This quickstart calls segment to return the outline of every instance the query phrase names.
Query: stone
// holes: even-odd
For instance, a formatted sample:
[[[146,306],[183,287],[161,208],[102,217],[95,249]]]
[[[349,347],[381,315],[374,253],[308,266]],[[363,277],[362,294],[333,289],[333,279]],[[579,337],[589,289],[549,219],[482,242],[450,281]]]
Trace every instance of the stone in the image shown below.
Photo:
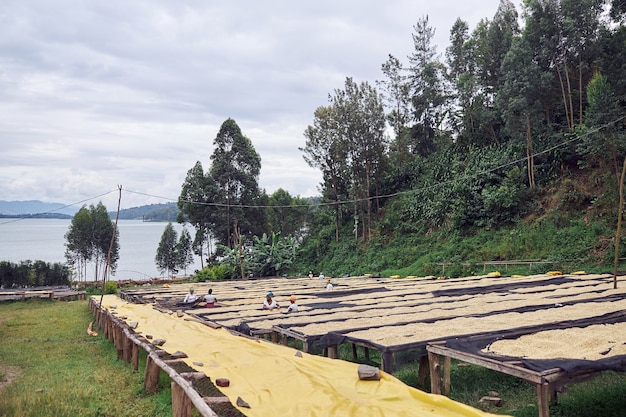
[[[152,342],[152,344],[157,346],[161,346],[166,343],[166,340],[164,339],[154,339]]]
[[[132,329],[136,329],[139,323],[137,322],[132,322],[127,326]]]
[[[295,354],[296,357],[303,357],[302,353],[301,351],[297,351]]]
[[[202,362],[193,361],[193,363],[192,361],[193,365],[200,367],[203,367],[204,365],[204,363]]]
[[[240,407],[249,408],[251,408],[249,404],[240,397],[238,397],[236,401],[236,405]]]
[[[220,387],[227,387],[231,384],[230,383],[229,379],[225,378],[218,378],[215,380],[215,384]]]
[[[360,380],[380,380],[380,372],[378,368],[372,366],[366,365],[359,365],[358,370],[358,375]]]
[[[186,358],[189,356],[185,353],[180,351],[177,351],[170,355],[172,359],[177,359]]]

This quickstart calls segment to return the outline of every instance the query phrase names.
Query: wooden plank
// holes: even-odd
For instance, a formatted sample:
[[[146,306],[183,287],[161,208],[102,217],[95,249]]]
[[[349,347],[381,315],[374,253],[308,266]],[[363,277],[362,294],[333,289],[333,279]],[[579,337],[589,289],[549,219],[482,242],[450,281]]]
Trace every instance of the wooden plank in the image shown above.
[[[433,344],[429,344],[426,348],[429,353],[435,353],[444,356],[460,360],[504,373],[521,378],[535,384],[539,384],[544,382],[543,376],[539,373],[519,366],[507,364],[493,359],[481,357],[471,354],[451,349],[446,347]]]

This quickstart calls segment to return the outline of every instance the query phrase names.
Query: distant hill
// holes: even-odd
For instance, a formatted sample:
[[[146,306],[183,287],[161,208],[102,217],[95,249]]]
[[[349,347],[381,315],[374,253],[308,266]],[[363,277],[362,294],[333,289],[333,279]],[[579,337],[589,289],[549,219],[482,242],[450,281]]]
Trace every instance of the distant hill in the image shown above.
[[[59,203],[48,203],[37,200],[25,201],[8,201],[0,200],[0,218],[50,218],[65,219],[72,218],[81,207],[69,206]],[[119,218],[124,220],[133,219],[148,221],[154,221],[175,222],[179,211],[176,203],[153,204],[120,210]],[[114,220],[116,212],[109,212],[109,216]]]
[[[81,207],[69,206],[59,203],[48,203],[37,200],[23,201],[10,201],[0,200],[0,214],[3,217],[22,217],[29,215],[28,217],[43,218],[66,218],[69,216],[73,216]]]
[[[154,204],[130,208],[120,210],[119,219],[126,220],[137,220],[152,221],[175,222],[179,211],[176,203],[164,203],[162,204]],[[116,215],[116,212],[109,212],[110,217],[114,219]]]

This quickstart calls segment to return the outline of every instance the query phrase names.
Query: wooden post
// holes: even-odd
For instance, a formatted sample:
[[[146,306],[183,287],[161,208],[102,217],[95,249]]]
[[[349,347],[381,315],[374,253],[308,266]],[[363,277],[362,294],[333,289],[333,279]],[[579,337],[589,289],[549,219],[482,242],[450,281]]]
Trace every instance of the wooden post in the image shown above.
[[[383,351],[385,352],[381,352],[381,366],[382,370],[386,372],[391,373],[393,372],[394,366],[393,353],[388,351]]]
[[[449,396],[450,394],[451,382],[450,378],[451,368],[451,359],[449,356],[445,356],[447,357],[444,357],[443,374],[443,391],[444,395]]]
[[[273,331],[271,334],[271,341],[274,343],[278,343],[278,333]]]
[[[356,362],[357,358],[358,360],[357,347],[355,343],[352,343],[352,350],[353,358]]]
[[[132,351],[131,356],[131,361],[133,373],[134,372],[138,371],[139,362],[138,353],[138,346],[134,343],[132,343],[132,348],[131,346]]]
[[[430,374],[428,355],[424,355],[420,357],[420,361],[418,373],[417,382],[418,387],[425,388],[426,386],[426,382]]]
[[[160,371],[160,367],[156,364],[150,355],[148,355],[146,363],[146,367],[144,377],[144,390],[154,393],[157,391]]]
[[[439,355],[434,353],[428,352],[428,359],[431,377],[431,394],[442,394],[441,381],[441,374],[440,359]]]
[[[536,388],[538,401],[539,417],[549,417],[549,402],[550,392],[548,383],[539,383],[541,384],[536,384]]]
[[[370,359],[370,352],[368,347],[365,347],[364,350],[365,359],[368,360]]]
[[[123,338],[123,356],[126,363],[130,363],[131,359],[132,351],[132,347],[134,344],[129,337],[127,337],[125,333],[122,334]]]
[[[332,359],[337,359],[338,357],[338,349],[337,345],[331,345],[333,346],[328,346],[328,354],[327,356]]]
[[[286,346],[288,345],[288,339],[287,335],[283,334],[281,336],[282,340],[282,344]]]
[[[172,381],[171,384],[172,408],[172,417],[191,417],[192,408],[191,405],[192,405],[190,400],[186,394],[184,389],[179,386],[176,382]]]

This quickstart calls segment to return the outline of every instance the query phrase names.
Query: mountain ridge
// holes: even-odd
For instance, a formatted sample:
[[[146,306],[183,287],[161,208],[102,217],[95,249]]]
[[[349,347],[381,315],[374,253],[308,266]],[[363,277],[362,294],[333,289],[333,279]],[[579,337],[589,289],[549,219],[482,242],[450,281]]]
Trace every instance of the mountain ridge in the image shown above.
[[[80,208],[76,206],[67,205],[59,203],[50,203],[37,200],[11,201],[0,200],[0,217],[7,218],[60,218],[65,219],[73,217]],[[172,203],[152,204],[124,209],[120,210],[119,219],[129,220],[160,221],[176,221],[176,217],[178,213],[177,203],[171,202]],[[109,216],[114,219],[116,215],[116,211],[109,212]]]

